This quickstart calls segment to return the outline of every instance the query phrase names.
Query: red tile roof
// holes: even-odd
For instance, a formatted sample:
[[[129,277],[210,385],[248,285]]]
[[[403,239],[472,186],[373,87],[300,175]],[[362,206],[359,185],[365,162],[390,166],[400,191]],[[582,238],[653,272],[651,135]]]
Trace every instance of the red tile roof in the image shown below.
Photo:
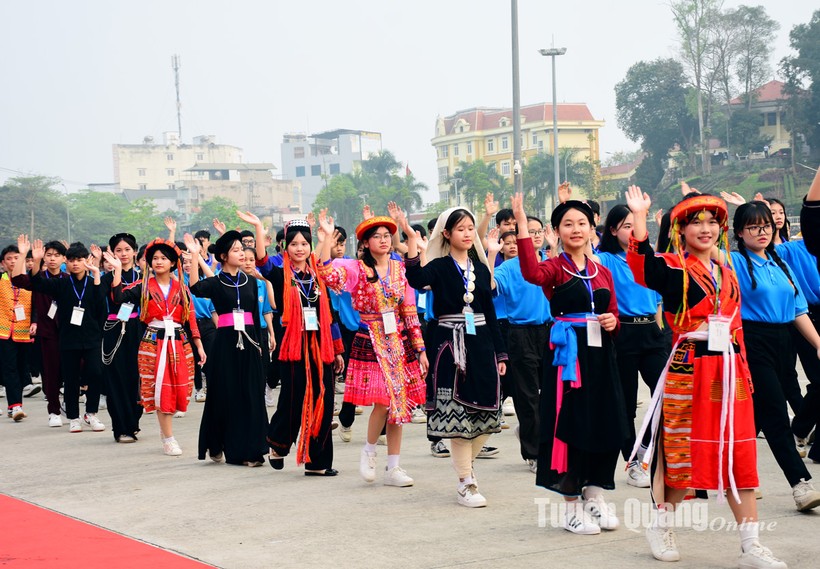
[[[470,125],[470,131],[476,131],[499,128],[499,121],[505,117],[512,122],[512,108],[491,108],[479,107],[459,112],[444,118],[446,134],[452,134],[455,125],[461,118]],[[586,104],[566,103],[559,103],[557,107],[558,111],[558,120],[563,122],[596,121]],[[553,112],[551,103],[538,103],[521,107],[521,113],[525,118],[525,123],[551,121]]]
[[[641,164],[645,157],[644,153],[631,162],[601,168],[600,172],[601,176],[612,176],[626,174],[631,172],[637,168]]]
[[[753,97],[755,102],[769,102],[785,100],[789,97],[783,93],[784,82],[773,80],[763,85],[754,91]],[[743,104],[746,102],[740,97],[736,97],[729,102],[733,105],[739,104]]]

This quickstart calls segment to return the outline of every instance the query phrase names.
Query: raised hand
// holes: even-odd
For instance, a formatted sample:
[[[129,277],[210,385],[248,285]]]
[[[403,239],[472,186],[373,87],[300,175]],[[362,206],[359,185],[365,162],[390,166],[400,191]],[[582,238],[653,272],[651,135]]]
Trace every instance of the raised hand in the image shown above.
[[[396,222],[399,228],[408,238],[415,238],[416,234],[415,230],[413,230],[404,211],[393,203],[394,207],[395,205],[393,212],[391,212],[391,216]]]
[[[31,244],[30,244],[28,236],[24,234],[19,234],[17,241],[17,245],[19,252],[20,258],[25,259],[28,253],[31,249]]]
[[[261,222],[258,217],[254,214],[250,212],[244,212],[237,210],[237,216],[243,221],[249,224],[254,226],[261,225]]]
[[[627,205],[633,214],[643,213],[646,214],[649,210],[651,206],[651,200],[648,194],[641,191],[640,187],[633,185],[631,185],[626,193],[626,199]]]
[[[418,249],[422,251],[426,251],[428,247],[428,237],[422,237],[420,231],[415,231],[416,242]]]
[[[323,231],[326,236],[332,236],[335,231],[335,225],[333,217],[327,214],[327,208],[325,208],[320,211],[318,220],[320,229]]]
[[[192,255],[196,255],[200,254],[201,250],[201,245],[190,233],[186,233],[183,237],[183,240],[188,250]]]
[[[85,260],[84,265],[87,271],[91,272],[95,277],[95,278],[99,275],[100,271],[100,270],[99,266],[95,263],[90,262],[89,260]]]
[[[164,224],[169,231],[173,234],[176,232],[177,225],[177,221],[173,218],[169,216],[168,216],[164,218]]]
[[[227,230],[226,225],[225,223],[220,221],[217,217],[212,220],[212,224],[214,228],[219,234],[219,235],[223,235]]]
[[[499,239],[499,231],[497,227],[495,227],[488,232],[487,239],[487,248],[490,255],[497,254],[502,250],[502,244]]]
[[[654,217],[655,223],[660,226],[664,213],[663,209],[659,209],[655,212]]]
[[[313,211],[312,211],[307,214],[305,219],[311,229],[311,232],[316,226],[316,217]]]
[[[746,203],[745,198],[736,192],[729,193],[721,190],[720,194],[723,199],[728,203],[738,206]]]
[[[44,258],[45,254],[45,249],[43,241],[41,239],[37,239],[33,242],[31,250],[32,257],[36,265]]]
[[[690,187],[687,182],[683,181],[681,181],[681,192],[683,197],[685,197],[693,193],[698,194],[702,193],[698,190]]]
[[[374,217],[374,215],[369,205],[364,205],[362,211],[362,216],[365,221]]]
[[[485,197],[484,202],[485,212],[488,216],[492,216],[498,212],[500,207],[499,202],[494,200],[494,195],[492,192],[488,192]]]
[[[402,213],[402,211],[396,203],[390,200],[387,205],[388,214],[392,219],[398,223],[398,218]]]
[[[516,217],[520,214],[526,217],[524,210],[523,199],[523,194],[519,192],[514,194],[511,199],[511,203],[513,212]]]
[[[550,247],[550,250],[555,254],[558,248],[558,236],[553,229],[551,224],[547,223],[545,226],[544,231],[545,240]]]
[[[764,203],[771,209],[771,205],[769,201],[764,199],[763,194],[759,192],[754,195],[753,200],[758,201],[760,201]]]
[[[567,180],[558,186],[558,198],[560,203],[564,203],[571,199],[571,194],[572,192],[570,184]]]
[[[106,250],[103,254],[104,259],[113,267],[115,271],[121,270],[122,264],[120,260],[112,253]]]

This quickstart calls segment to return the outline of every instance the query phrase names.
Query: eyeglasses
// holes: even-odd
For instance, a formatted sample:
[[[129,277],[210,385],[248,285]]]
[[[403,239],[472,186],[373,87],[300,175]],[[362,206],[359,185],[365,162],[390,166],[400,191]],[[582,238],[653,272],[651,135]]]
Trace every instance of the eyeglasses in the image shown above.
[[[529,235],[534,236],[540,236],[544,234],[544,231],[542,230],[528,230]]]
[[[771,233],[772,229],[772,224],[766,224],[764,225],[754,225],[746,226],[745,230],[748,230],[751,235],[755,236],[766,235]]]
[[[387,240],[391,240],[393,236],[389,233],[382,233],[378,234],[373,234],[370,238],[382,241]]]

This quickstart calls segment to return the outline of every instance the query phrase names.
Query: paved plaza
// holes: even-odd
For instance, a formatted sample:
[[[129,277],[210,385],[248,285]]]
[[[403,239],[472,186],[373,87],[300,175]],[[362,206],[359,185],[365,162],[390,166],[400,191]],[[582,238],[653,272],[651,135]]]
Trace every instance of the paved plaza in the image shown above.
[[[416,481],[412,488],[398,488],[366,483],[358,475],[358,462],[369,410],[356,418],[352,443],[342,443],[334,432],[336,478],[307,478],[291,454],[283,470],[241,467],[196,460],[197,435],[203,404],[191,403],[187,417],[174,420],[175,433],[185,453],[180,457],[163,456],[155,416],[143,416],[140,440],[135,444],[115,444],[111,432],[68,434],[68,427],[48,428],[45,402],[39,394],[24,402],[29,418],[18,424],[3,416],[0,420],[0,492],[223,568],[292,567],[513,568],[552,567],[659,569],[664,565],[652,558],[642,530],[625,528],[641,524],[640,503],[647,500],[649,492],[626,485],[625,471],[616,473],[617,489],[607,495],[617,508],[623,527],[597,536],[578,536],[550,526],[557,498],[534,485],[534,477],[519,456],[513,428],[491,437],[489,443],[502,449],[495,458],[476,461],[476,475],[489,507],[471,510],[456,504],[456,479],[449,460],[431,457],[424,424],[405,425],[401,464]],[[758,439],[759,467],[764,498],[758,502],[762,522],[761,541],[794,568],[818,567],[820,513],[800,514],[795,510],[789,487],[763,439]],[[727,505],[718,505],[712,491],[710,501],[692,501],[689,520],[696,528],[677,531],[682,560],[674,568],[735,568],[740,545],[737,532],[720,528],[732,516]],[[14,567],[14,543],[4,543],[0,530],[0,566]],[[30,538],[49,548],[48,527],[31,527]],[[378,469],[386,464],[386,447],[379,446]],[[820,464],[808,464],[811,474],[820,477]],[[0,527],[15,522],[0,512]],[[93,550],[88,552],[88,566],[95,567]],[[109,423],[106,411],[99,412],[103,422]],[[515,417],[506,417],[512,428],[517,424]],[[648,391],[640,394],[648,404]]]

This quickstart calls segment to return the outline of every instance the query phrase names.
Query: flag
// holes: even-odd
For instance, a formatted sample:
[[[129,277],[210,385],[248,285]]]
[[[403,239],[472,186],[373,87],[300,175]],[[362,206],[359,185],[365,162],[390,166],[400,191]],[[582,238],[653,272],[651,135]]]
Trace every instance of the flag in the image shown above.
[[[412,173],[409,167],[409,164],[407,164],[406,167],[406,177],[408,177],[412,175]]]

